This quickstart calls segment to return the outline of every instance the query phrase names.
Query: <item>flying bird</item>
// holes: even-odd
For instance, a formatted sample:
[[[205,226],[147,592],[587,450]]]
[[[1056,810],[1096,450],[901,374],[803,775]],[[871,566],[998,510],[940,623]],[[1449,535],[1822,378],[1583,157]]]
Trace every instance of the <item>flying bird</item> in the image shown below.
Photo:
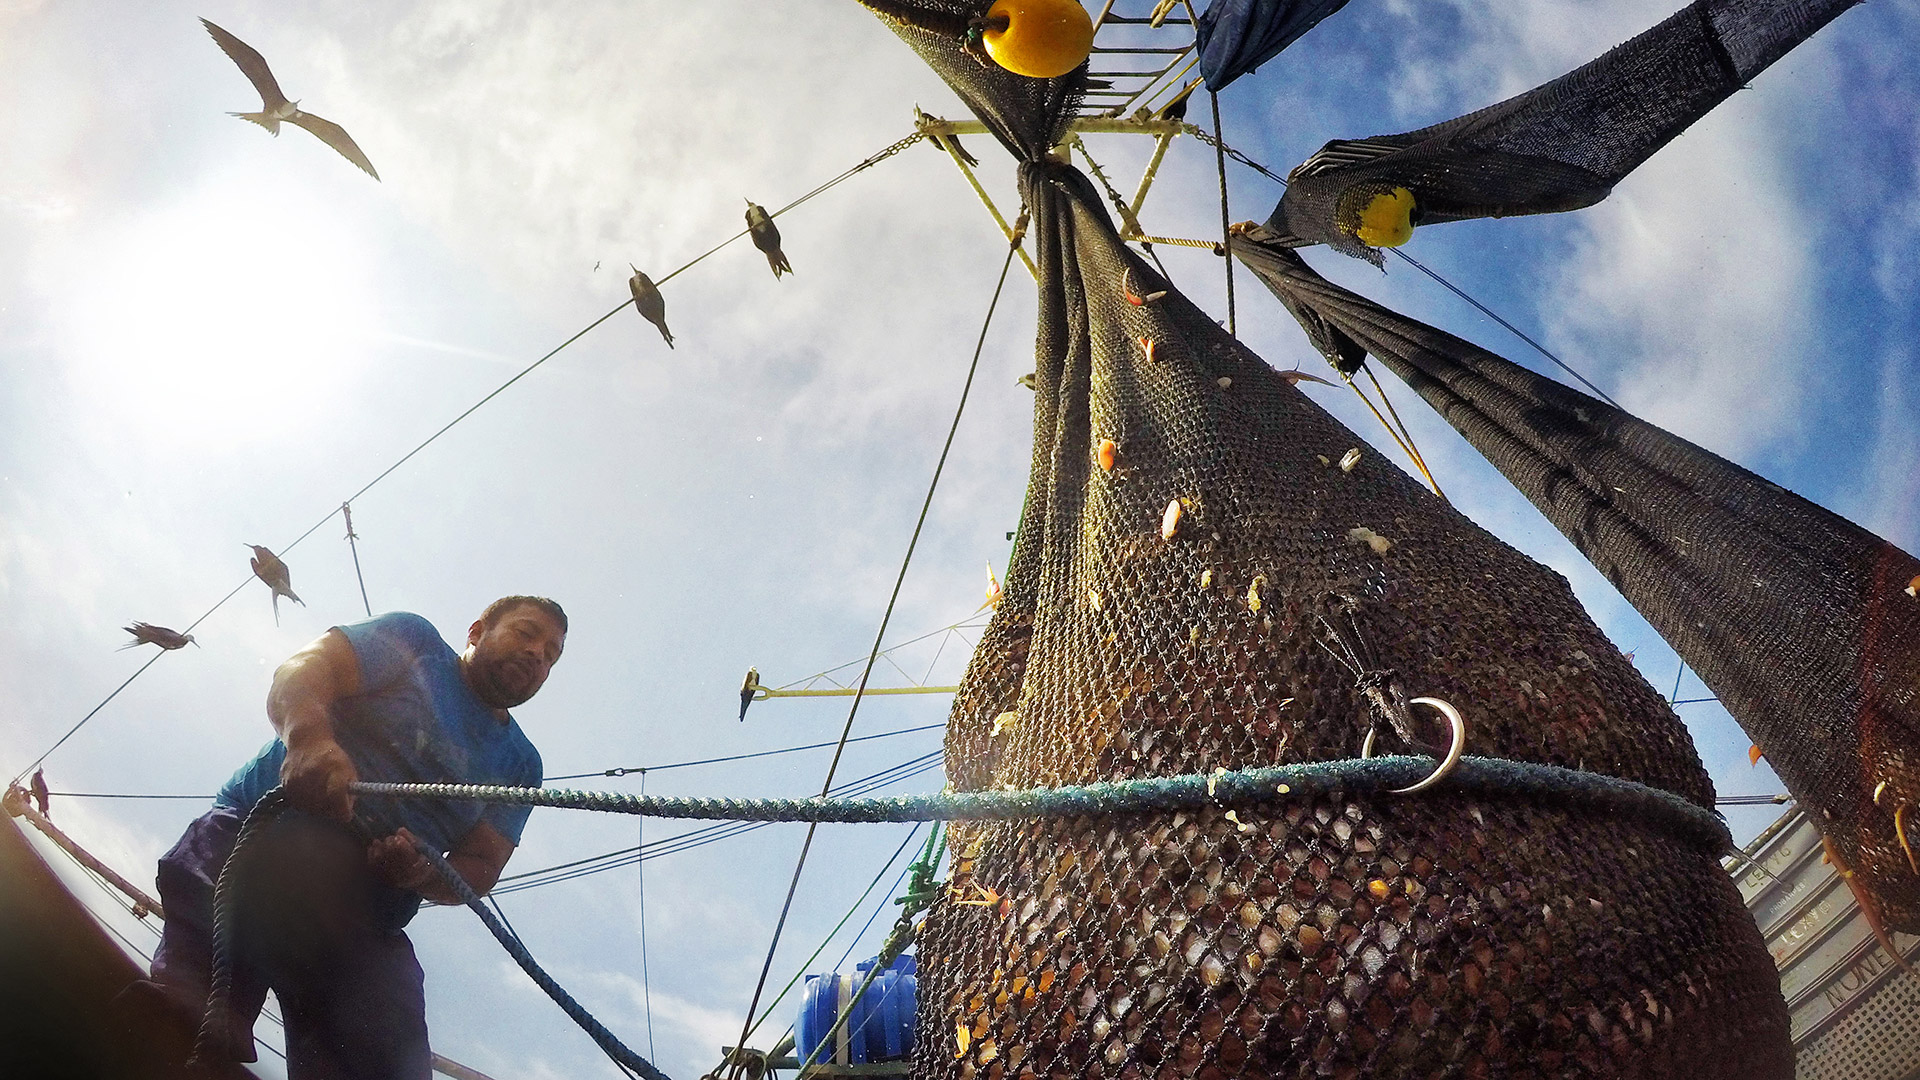
[[[30,789],[34,800],[37,804],[39,813],[44,817],[50,816],[50,793],[44,778],[44,769],[37,769],[30,781]]]
[[[641,315],[657,327],[669,347],[673,347],[673,336],[668,328],[665,316],[664,298],[652,280],[630,263],[634,273],[629,282],[634,304]]]
[[[277,599],[283,595],[302,606],[307,606],[290,588],[290,572],[286,564],[266,547],[247,543],[255,554],[249,563],[256,576],[270,587],[276,626],[278,622]]]
[[[750,667],[745,676],[740,693],[741,702],[739,719],[744,722],[744,716],[756,693],[760,689],[758,667]]]
[[[764,208],[748,199],[745,217],[754,246],[766,255],[776,280],[784,273],[792,273],[793,269],[782,251],[780,234],[771,217]]]
[[[122,650],[134,648],[148,644],[158,645],[164,650],[170,651],[180,649],[191,643],[198,647],[197,642],[192,634],[184,634],[169,628],[137,621],[123,630],[132,635],[134,640],[122,646]]]
[[[228,114],[255,122],[277,137],[282,120],[307,130],[378,181],[378,175],[369,160],[343,128],[316,115],[302,111],[296,101],[289,101],[282,92],[263,57],[258,52],[224,29],[203,18],[201,22],[219,46],[249,79],[262,98],[262,109],[258,112],[232,112]]]

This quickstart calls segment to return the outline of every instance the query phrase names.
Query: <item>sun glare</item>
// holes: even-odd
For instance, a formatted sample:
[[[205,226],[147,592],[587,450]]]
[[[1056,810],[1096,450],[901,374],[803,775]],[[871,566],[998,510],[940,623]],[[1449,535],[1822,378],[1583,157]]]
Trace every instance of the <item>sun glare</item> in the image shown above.
[[[73,369],[83,405],[110,414],[114,422],[163,434],[175,441],[216,447],[299,425],[349,384],[364,363],[369,331],[375,317],[367,251],[326,205],[291,191],[236,186],[204,189],[184,202],[147,214],[122,235],[97,246],[88,273],[100,274],[97,287],[83,291],[88,300],[70,313],[75,349]]]

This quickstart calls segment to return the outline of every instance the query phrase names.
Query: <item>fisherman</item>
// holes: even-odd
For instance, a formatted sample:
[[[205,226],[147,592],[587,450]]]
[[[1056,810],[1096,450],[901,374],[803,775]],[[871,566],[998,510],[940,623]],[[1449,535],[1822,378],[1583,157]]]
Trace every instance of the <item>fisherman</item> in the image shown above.
[[[477,894],[490,891],[519,841],[530,808],[460,801],[435,802],[354,797],[348,786],[357,779],[539,786],[541,758],[508,712],[538,692],[563,649],[568,623],[563,609],[549,598],[515,595],[494,601],[468,629],[465,651],[456,654],[424,617],[401,612],[331,629],[276,669],[266,711],[278,736],[233,776],[159,864],[158,884],[167,919],[148,982],[135,983],[134,997],[161,997],[197,1019],[206,1004],[210,979],[214,888],[248,811],[273,787],[284,787],[291,808],[263,826],[250,846],[232,898],[235,953],[230,1030],[219,1032],[222,1052],[252,1062],[251,1027],[269,987],[277,994],[284,1015],[290,1079],[430,1077],[422,970],[403,929],[423,899],[446,905],[461,902],[414,846],[416,838],[443,854]]]

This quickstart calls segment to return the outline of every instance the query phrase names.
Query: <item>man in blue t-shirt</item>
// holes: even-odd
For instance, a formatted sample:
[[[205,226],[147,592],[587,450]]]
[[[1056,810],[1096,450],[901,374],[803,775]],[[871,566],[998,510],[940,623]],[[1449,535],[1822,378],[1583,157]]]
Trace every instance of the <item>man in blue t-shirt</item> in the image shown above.
[[[340,1077],[427,1080],[430,1073],[422,974],[403,929],[423,898],[446,905],[460,902],[413,845],[416,839],[441,852],[477,893],[490,891],[518,842],[530,808],[461,801],[378,800],[349,793],[354,780],[540,785],[540,757],[508,712],[537,693],[563,650],[568,621],[559,604],[541,597],[509,596],[495,602],[469,627],[465,651],[456,654],[426,619],[400,612],[332,629],[276,669],[266,709],[278,737],[238,771],[160,863],[158,885],[168,917],[149,981],[135,985],[197,1015],[209,988],[212,891],[247,812],[271,788],[283,785],[292,808],[270,824],[250,849],[235,901],[234,1028],[222,1035],[236,1059],[253,1061],[251,1028],[268,988],[275,990],[285,1017],[290,1080]]]

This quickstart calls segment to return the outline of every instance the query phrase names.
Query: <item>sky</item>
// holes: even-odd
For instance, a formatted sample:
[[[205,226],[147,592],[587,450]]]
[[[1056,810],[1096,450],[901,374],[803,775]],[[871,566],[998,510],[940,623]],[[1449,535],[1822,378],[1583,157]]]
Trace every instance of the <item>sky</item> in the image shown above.
[[[853,3],[428,0],[384,4],[0,2],[0,426],[0,766],[11,777],[145,662],[151,649],[116,652],[132,620],[184,627],[248,577],[246,542],[281,549],[446,422],[625,298],[629,261],[658,278],[740,229],[743,198],[778,207],[910,132],[914,107],[959,118],[958,100],[887,29]],[[539,592],[566,605],[573,631],[547,689],[515,713],[554,775],[667,764],[834,739],[846,717],[845,699],[765,701],[735,720],[744,669],[777,686],[865,655],[876,631],[953,411],[1005,249],[946,156],[916,145],[780,218],[795,274],[778,282],[744,241],[721,250],[664,287],[675,349],[630,310],[608,319],[353,502],[358,554],[371,609],[419,611],[452,640],[498,594]],[[1769,70],[1585,212],[1420,229],[1407,250],[1549,346],[1624,406],[1914,550],[1920,546],[1920,303],[1908,279],[1920,248],[1920,8],[1885,1],[1856,8]],[[642,878],[633,866],[500,898],[534,955],[628,1043],[676,1077],[698,1077],[737,1036],[803,830],[778,826],[644,863],[646,978],[641,975]],[[1411,130],[1484,105],[1557,75],[1668,15],[1672,0],[1358,0],[1222,96],[1227,141],[1282,173],[1329,139]],[[262,704],[274,665],[331,626],[365,616],[351,551],[336,516],[286,555],[305,607],[282,603],[278,624],[256,581],[195,629],[200,646],[162,657],[46,761],[55,792],[208,795],[270,736]],[[1033,297],[1016,264],[888,634],[895,642],[967,619],[1009,551],[1029,463]],[[462,910],[427,910],[415,922],[436,1049],[503,1080],[618,1075]],[[1675,692],[1676,657],[1536,511],[1402,387],[1388,387],[1454,502],[1502,538],[1566,576],[1593,616],[1663,694]],[[907,825],[822,829],[773,968],[771,993],[800,967],[907,836]],[[55,798],[54,819],[109,863],[142,882],[200,802]],[[1542,371],[1548,362],[1418,273],[1310,251],[1310,262],[1341,283]],[[258,107],[251,88],[195,21],[202,15],[254,45],[301,105],[346,127],[381,172],[378,184],[303,131],[270,135],[225,113]],[[828,754],[818,751],[650,773],[648,793],[800,795],[818,791]],[[1177,141],[1142,217],[1152,234],[1206,238],[1219,228],[1212,153],[1189,138]],[[534,814],[509,874],[635,844],[636,820],[543,809]],[[1711,702],[1679,706],[1723,795],[1782,790],[1727,714]],[[1242,272],[1235,311],[1241,337],[1278,368],[1320,364],[1282,310]],[[838,775],[860,778],[939,749],[937,729],[852,745]],[[1207,252],[1162,249],[1175,282],[1224,319],[1223,265]],[[947,697],[870,699],[855,735],[940,723]],[[898,654],[917,679],[954,682],[968,647],[939,637]],[[875,950],[892,913],[854,942],[899,865],[809,970]],[[1278,186],[1233,166],[1233,218],[1265,218]],[[1146,154],[1127,137],[1088,137],[1103,165],[1129,187]],[[984,136],[970,141],[996,199],[1013,203],[1011,161]],[[1347,392],[1308,388],[1366,440],[1385,441]],[[87,882],[75,887],[139,948],[154,941]],[[1728,810],[1741,838],[1777,813]],[[887,789],[935,791],[938,770]],[[582,782],[637,792],[636,774]],[[1687,673],[1678,700],[1712,696]]]

